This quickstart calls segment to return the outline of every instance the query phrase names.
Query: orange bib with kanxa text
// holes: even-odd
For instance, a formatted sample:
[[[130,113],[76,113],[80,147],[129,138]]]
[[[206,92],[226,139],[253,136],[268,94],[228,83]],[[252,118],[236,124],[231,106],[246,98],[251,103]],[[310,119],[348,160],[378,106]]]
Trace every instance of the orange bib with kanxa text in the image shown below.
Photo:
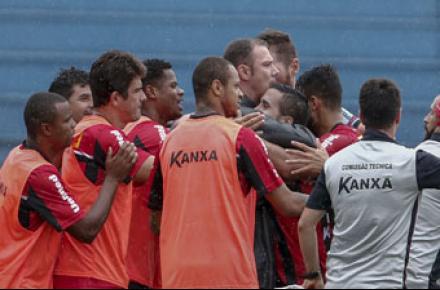
[[[2,167],[2,178],[7,190],[3,200],[3,204],[0,208],[0,222],[1,226],[0,243],[0,288],[32,288],[41,289],[53,287],[53,272],[61,241],[61,234],[57,232],[51,225],[45,222],[35,231],[28,230],[21,225],[19,219],[19,211],[23,190],[32,171],[43,165],[50,164],[37,151],[15,147],[8,156]]]
[[[67,233],[63,239],[59,258],[54,275],[96,279],[107,282],[126,289],[128,282],[128,276],[126,270],[126,260],[131,216],[132,188],[131,183],[127,185],[122,184],[118,187],[112,207],[107,220],[92,244],[81,243]],[[62,176],[68,190],[83,209],[88,212],[97,199],[102,186],[98,186],[90,182],[82,171],[76,158],[74,151],[81,140],[83,132],[96,125],[112,125],[100,116],[87,116],[77,125],[72,147],[66,149],[63,159]]]
[[[233,122],[221,116],[211,116],[200,119],[189,119],[181,123],[166,139],[160,154],[161,169],[163,176],[163,207],[160,243],[162,282],[164,288],[258,288],[253,242],[255,217],[255,195],[242,192],[237,165],[237,137],[241,127]]]

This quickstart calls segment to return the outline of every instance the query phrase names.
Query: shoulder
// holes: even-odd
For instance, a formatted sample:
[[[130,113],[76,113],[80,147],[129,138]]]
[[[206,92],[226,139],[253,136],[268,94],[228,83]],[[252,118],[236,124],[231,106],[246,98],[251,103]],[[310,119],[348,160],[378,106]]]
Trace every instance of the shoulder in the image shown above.
[[[55,184],[55,187],[62,187],[62,180],[61,175],[57,168],[51,164],[44,164],[34,169],[30,174],[28,179],[28,183],[33,187],[38,188],[53,187]]]

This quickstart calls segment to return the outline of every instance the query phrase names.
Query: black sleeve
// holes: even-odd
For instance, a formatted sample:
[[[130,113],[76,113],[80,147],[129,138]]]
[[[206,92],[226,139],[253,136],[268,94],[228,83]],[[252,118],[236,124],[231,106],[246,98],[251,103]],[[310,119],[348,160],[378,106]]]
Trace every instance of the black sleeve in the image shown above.
[[[156,156],[155,165],[154,165],[152,174],[154,175],[151,187],[151,193],[150,195],[148,207],[152,210],[157,211],[161,211],[163,206],[163,178],[160,165],[159,158],[160,157]]]
[[[307,208],[315,210],[327,210],[331,209],[331,200],[330,195],[327,189],[326,183],[326,179],[324,170],[322,170],[320,175],[308,200],[306,206]]]
[[[300,125],[295,125],[283,124],[271,118],[265,118],[265,122],[261,129],[263,132],[262,138],[269,142],[275,144],[284,148],[292,148],[291,142],[294,141],[306,144],[307,146],[316,148],[315,137],[311,131],[304,126]]]
[[[416,163],[417,179],[419,190],[431,188],[440,189],[440,159],[433,155],[422,150],[418,150],[416,154]]]
[[[302,125],[294,124],[296,125],[283,124],[270,117],[266,116],[265,118],[265,122],[260,129],[263,133],[261,137],[267,141],[282,147],[283,148],[293,148],[291,142],[294,141],[306,144],[310,147],[316,148],[316,138],[312,132],[306,127]],[[251,108],[241,107],[242,114],[247,115],[256,112],[256,110]]]

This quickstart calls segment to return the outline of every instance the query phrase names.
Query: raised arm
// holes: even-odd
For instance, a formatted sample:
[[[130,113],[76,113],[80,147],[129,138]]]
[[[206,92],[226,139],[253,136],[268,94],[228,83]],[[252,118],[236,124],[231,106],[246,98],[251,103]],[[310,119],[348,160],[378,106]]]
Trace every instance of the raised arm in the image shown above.
[[[85,243],[92,243],[100,231],[106,220],[110,211],[118,186],[128,175],[132,167],[135,163],[137,159],[136,147],[131,143],[126,142],[122,145],[117,154],[113,157],[112,148],[109,149],[106,160],[106,176],[98,197],[96,201],[84,218],[79,221],[68,228],[67,232],[77,239]]]

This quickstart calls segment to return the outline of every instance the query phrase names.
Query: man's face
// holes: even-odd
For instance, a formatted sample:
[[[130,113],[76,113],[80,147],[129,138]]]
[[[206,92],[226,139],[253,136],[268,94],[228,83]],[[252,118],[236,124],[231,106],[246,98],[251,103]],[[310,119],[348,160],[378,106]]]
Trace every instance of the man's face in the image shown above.
[[[276,52],[276,50],[275,46],[270,46],[269,49],[270,53],[274,59],[273,63],[277,70],[279,71],[276,77],[276,82],[290,86],[294,87],[294,82],[295,76],[291,75],[288,67],[281,59],[280,55]]]
[[[431,106],[431,108],[430,112],[426,115],[424,120],[425,126],[425,139],[429,139],[431,137],[439,122],[440,121],[435,111],[436,111],[436,106],[440,101],[440,96],[438,96],[434,101]]]
[[[229,67],[229,77],[225,86],[225,94],[222,99],[222,105],[225,115],[225,117],[229,118],[233,118],[237,117],[239,109],[239,103],[242,93],[240,89],[240,81],[237,70],[231,65]]]
[[[136,121],[141,117],[141,107],[142,103],[146,100],[145,94],[142,88],[142,82],[140,77],[135,77],[131,82],[127,91],[127,98],[122,100],[120,105],[121,119],[124,123],[128,123]]]
[[[275,89],[271,88],[264,94],[264,95],[261,100],[259,105],[255,109],[259,111],[266,115],[271,117],[275,119],[279,119],[281,117],[280,108],[280,103],[282,99],[283,96],[281,92]]]
[[[74,134],[74,129],[77,123],[74,121],[72,111],[68,102],[64,102],[55,104],[56,114],[54,121],[50,126],[52,133],[51,138],[52,136],[53,145],[61,150],[65,149],[71,144],[72,138]]]
[[[171,69],[167,69],[164,71],[164,75],[158,87],[157,110],[161,117],[168,122],[169,121],[176,120],[182,116],[183,108],[181,104],[183,100],[184,92],[179,86],[177,81],[175,72]]]
[[[86,115],[90,115],[92,111],[93,105],[93,100],[91,90],[89,85],[82,86],[80,85],[73,85],[73,92],[69,99],[70,106],[73,114],[73,118],[77,123]]]
[[[252,54],[253,63],[251,67],[252,71],[252,76],[249,81],[255,95],[261,98],[264,94],[270,87],[271,84],[275,83],[277,75],[279,71],[274,65],[273,59],[267,47],[260,45],[254,47]]]

